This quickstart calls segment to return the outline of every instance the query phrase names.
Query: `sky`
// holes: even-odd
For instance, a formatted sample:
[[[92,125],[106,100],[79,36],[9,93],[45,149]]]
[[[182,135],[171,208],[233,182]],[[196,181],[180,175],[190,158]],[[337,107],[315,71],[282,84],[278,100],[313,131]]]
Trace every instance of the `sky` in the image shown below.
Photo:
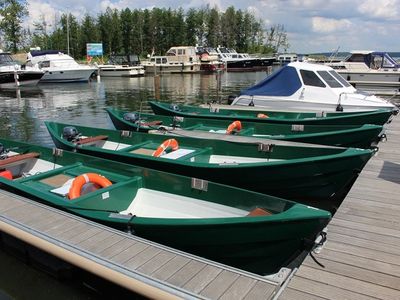
[[[186,10],[190,8],[199,8],[209,5],[223,11],[230,6],[246,11],[250,11],[263,22],[264,27],[268,28],[272,25],[279,24],[283,25],[287,34],[290,46],[288,52],[305,53],[332,52],[339,47],[339,51],[364,50],[400,51],[400,44],[398,38],[400,30],[400,0],[245,0],[141,0],[50,0],[27,0],[30,16],[26,23],[30,24],[44,17],[48,24],[52,24],[59,14],[69,12],[79,19],[86,13],[95,16],[100,12],[104,12],[107,7],[119,9],[127,8],[134,9],[151,9],[155,7],[162,7],[175,9],[181,7]]]

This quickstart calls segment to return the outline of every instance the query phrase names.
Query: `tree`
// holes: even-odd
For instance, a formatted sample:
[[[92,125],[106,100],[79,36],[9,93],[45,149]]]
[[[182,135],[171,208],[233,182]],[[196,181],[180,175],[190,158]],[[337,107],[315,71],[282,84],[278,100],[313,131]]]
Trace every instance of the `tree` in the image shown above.
[[[277,24],[277,25],[270,26],[272,27],[267,31],[267,40],[265,45],[266,47],[271,49],[275,52],[280,52],[281,48],[285,53],[289,47],[289,45],[286,32],[285,33],[284,25],[280,24]]]
[[[4,34],[4,36],[6,43],[13,53],[16,53],[21,42],[23,38],[22,22],[25,17],[29,14],[27,7],[27,3],[23,0],[20,1],[16,0],[0,0],[0,29]]]

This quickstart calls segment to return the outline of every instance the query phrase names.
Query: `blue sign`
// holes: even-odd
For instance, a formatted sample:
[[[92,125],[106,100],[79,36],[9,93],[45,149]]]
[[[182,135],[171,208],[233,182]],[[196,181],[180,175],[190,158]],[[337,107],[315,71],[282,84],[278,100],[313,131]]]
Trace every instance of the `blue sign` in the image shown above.
[[[103,47],[102,43],[87,43],[87,55],[90,56],[102,56],[103,54]]]

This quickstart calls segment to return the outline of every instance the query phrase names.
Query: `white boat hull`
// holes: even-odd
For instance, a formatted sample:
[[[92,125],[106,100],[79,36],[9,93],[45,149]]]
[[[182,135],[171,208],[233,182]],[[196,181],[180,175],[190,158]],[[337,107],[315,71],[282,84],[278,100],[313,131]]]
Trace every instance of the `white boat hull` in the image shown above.
[[[68,82],[81,82],[88,81],[91,76],[95,71],[95,69],[93,68],[83,68],[81,69],[48,69],[40,81],[40,83],[45,82],[49,83]]]
[[[144,68],[142,67],[137,67],[109,66],[99,66],[99,75],[102,77],[132,77],[143,76],[145,72]]]
[[[144,65],[146,74],[163,73],[192,73],[199,72],[200,70],[200,64],[192,64],[188,65],[184,64],[172,64],[168,65]]]

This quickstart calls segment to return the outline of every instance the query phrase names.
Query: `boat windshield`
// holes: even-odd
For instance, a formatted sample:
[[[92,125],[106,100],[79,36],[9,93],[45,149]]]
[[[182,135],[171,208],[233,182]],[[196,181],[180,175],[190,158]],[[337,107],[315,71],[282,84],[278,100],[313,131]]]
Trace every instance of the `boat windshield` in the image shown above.
[[[2,53],[0,56],[0,65],[14,65],[15,63],[11,55],[10,54]]]
[[[336,80],[332,75],[327,72],[329,71],[317,71],[317,72],[321,77],[328,85],[329,87],[334,88],[341,88],[343,87],[341,83]]]
[[[339,81],[342,85],[346,87],[350,87],[352,85],[347,81],[339,74],[335,71],[329,71],[329,73]]]
[[[304,85],[306,85],[318,87],[326,87],[326,86],[323,82],[317,75],[317,74],[312,71],[306,70],[300,70],[300,72]]]

